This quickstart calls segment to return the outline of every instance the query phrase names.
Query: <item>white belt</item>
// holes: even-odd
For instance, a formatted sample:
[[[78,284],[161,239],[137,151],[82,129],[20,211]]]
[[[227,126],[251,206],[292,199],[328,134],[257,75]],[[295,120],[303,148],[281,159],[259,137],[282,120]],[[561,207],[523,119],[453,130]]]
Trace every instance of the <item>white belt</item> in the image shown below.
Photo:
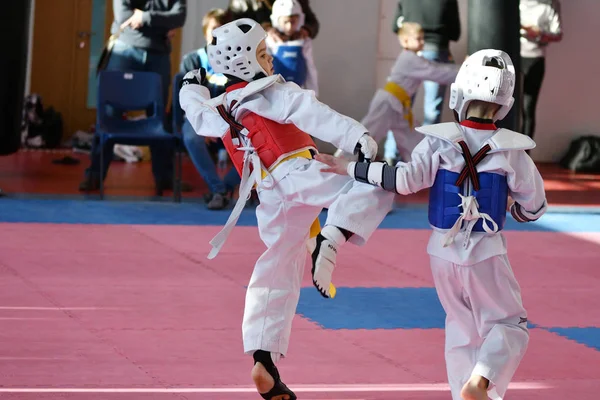
[[[245,151],[244,160],[238,199],[226,223],[222,229],[210,242],[212,249],[208,255],[208,259],[212,259],[216,257],[219,252],[226,241],[229,235],[237,223],[247,201],[250,197],[254,184],[260,184],[262,170],[259,156],[255,153],[253,147],[239,147],[238,150]],[[253,168],[252,173],[250,173],[250,162]]]
[[[498,224],[486,213],[480,213],[478,209],[479,206],[475,197],[473,196],[464,196],[460,194],[459,195],[462,201],[460,206],[463,210],[453,227],[447,232],[442,241],[443,247],[446,247],[453,243],[456,235],[460,232],[463,221],[467,221],[466,232],[465,238],[462,246],[467,249],[472,230],[479,219],[483,219],[483,228],[486,233],[496,233],[498,230]],[[488,226],[488,221],[492,223],[493,229]]]

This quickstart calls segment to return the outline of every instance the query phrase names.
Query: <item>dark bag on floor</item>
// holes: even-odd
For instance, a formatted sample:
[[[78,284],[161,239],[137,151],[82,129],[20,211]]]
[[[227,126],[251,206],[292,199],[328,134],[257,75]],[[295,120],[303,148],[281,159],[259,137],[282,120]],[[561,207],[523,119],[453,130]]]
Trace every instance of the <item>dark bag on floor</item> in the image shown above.
[[[61,114],[52,107],[44,108],[41,97],[35,93],[26,97],[23,111],[22,130],[22,146],[29,148],[55,148],[59,146],[61,142],[63,133],[63,122]]]
[[[560,161],[560,165],[565,168],[576,172],[595,173],[600,173],[600,137],[590,136],[586,136],[577,139],[572,142],[565,156]]]

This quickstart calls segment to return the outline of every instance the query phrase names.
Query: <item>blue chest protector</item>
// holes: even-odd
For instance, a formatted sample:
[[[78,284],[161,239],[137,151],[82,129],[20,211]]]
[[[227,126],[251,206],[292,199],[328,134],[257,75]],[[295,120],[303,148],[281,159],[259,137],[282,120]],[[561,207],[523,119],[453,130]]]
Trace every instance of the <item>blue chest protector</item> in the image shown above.
[[[468,195],[468,193],[463,193],[463,186],[455,186],[459,177],[458,173],[445,170],[438,170],[434,184],[430,189],[429,202],[429,221],[432,226],[442,229],[451,229],[459,217],[462,211],[460,206],[462,202],[459,194]],[[498,230],[502,230],[506,219],[506,212],[508,196],[508,186],[506,176],[493,173],[478,173],[480,188],[477,192],[472,188],[471,193],[476,199],[479,205],[479,212],[488,214],[498,225]],[[474,224],[473,232],[484,232],[482,218]]]
[[[303,52],[303,48],[302,44],[298,45],[293,45],[281,44],[273,55],[273,62],[274,72],[283,76],[286,81],[291,81],[302,87],[306,81],[307,75],[307,64]]]

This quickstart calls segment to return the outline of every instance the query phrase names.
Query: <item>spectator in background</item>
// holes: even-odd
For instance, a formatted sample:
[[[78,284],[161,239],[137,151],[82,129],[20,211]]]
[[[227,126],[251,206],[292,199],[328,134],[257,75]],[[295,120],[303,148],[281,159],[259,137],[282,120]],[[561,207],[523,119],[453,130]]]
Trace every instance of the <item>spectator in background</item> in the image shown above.
[[[274,41],[282,41],[283,37],[272,25],[270,19],[273,1],[271,0],[230,0],[228,10],[231,20],[242,18],[250,18],[260,23]],[[319,22],[311,8],[308,0],[298,0],[305,15],[305,21],[301,28],[293,38],[295,39],[308,37],[312,39],[316,38],[319,31]]]
[[[229,204],[234,188],[240,183],[240,178],[235,168],[231,168],[223,180],[219,177],[215,164],[210,155],[206,141],[216,141],[216,138],[207,138],[197,135],[188,120],[184,118],[182,129],[183,140],[191,160],[199,173],[207,184],[210,192],[205,198],[208,209],[217,210],[225,208]],[[179,71],[185,73],[202,68],[206,71],[206,81],[202,84],[209,88],[212,97],[218,96],[225,92],[225,85],[228,80],[223,74],[215,74],[209,62],[206,46],[185,55],[182,60]],[[213,41],[212,31],[228,22],[228,16],[226,11],[221,9],[213,9],[206,14],[203,19],[203,33],[207,44]]]
[[[449,47],[449,42],[459,40],[461,30],[457,0],[399,0],[396,15],[393,21],[393,30],[396,35],[403,21],[409,21],[418,23],[423,27],[425,35],[425,44],[421,54],[425,59],[436,62],[449,63],[453,62]],[[436,124],[441,122],[442,112],[446,90],[446,86],[430,81],[424,81],[424,125]]]
[[[305,15],[298,0],[276,0],[273,4],[271,18],[272,26],[283,39],[275,41],[272,36],[268,36],[265,42],[269,52],[273,57],[274,72],[283,76],[284,80],[293,82],[306,89],[314,91],[318,97],[318,76],[313,54],[312,39],[308,37],[295,39],[304,25]]]
[[[184,73],[201,68],[205,68],[207,81],[204,85],[209,88],[212,97],[216,97],[225,92],[225,86],[227,82],[227,78],[222,74],[215,74],[209,63],[207,50],[207,46],[212,40],[212,31],[216,28],[221,26],[229,21],[227,11],[222,9],[211,9],[203,18],[202,23],[203,33],[206,43],[206,45],[198,49],[188,53],[183,57],[180,66],[180,72]]]
[[[521,71],[523,75],[523,107],[522,111],[523,121],[522,132],[533,139],[535,129],[535,118],[537,102],[545,72],[545,49],[548,44],[562,40],[562,31],[560,11],[560,2],[556,0],[520,0],[521,29]]]
[[[158,73],[161,77],[164,103],[166,108],[168,99],[171,75],[170,66],[170,57],[171,49],[170,36],[173,30],[183,26],[186,18],[186,0],[113,0],[113,7],[114,19],[111,29],[112,35],[121,31],[114,45],[106,70],[123,71],[149,71]],[[155,181],[157,195],[162,195],[163,190],[173,189],[173,149],[165,144],[149,146],[152,153],[152,169]],[[98,190],[100,183],[100,167],[104,172],[105,178],[113,155],[113,145],[108,145],[104,150],[104,165],[100,165],[100,150],[96,141],[90,154],[91,160],[91,165],[86,171],[86,176],[79,188],[82,191]]]

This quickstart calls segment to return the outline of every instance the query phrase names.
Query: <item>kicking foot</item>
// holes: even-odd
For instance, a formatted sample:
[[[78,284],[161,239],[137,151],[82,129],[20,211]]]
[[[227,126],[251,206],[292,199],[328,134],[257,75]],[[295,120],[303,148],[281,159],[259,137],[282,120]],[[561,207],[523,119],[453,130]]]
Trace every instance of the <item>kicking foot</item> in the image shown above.
[[[489,381],[487,379],[480,376],[473,376],[463,387],[461,391],[461,396],[463,400],[488,400],[487,390],[489,385]]]
[[[326,298],[333,298],[335,295],[335,287],[331,284],[333,272],[335,268],[338,247],[346,241],[344,235],[339,229],[334,226],[329,225],[324,227],[321,233],[319,233],[316,239],[316,245],[311,257],[313,266],[311,271],[313,283],[321,295]]]
[[[295,394],[281,381],[278,371],[271,359],[270,353],[260,350],[255,353],[255,364],[252,370],[251,375],[257,389],[262,398],[266,400],[296,400],[297,398]]]

